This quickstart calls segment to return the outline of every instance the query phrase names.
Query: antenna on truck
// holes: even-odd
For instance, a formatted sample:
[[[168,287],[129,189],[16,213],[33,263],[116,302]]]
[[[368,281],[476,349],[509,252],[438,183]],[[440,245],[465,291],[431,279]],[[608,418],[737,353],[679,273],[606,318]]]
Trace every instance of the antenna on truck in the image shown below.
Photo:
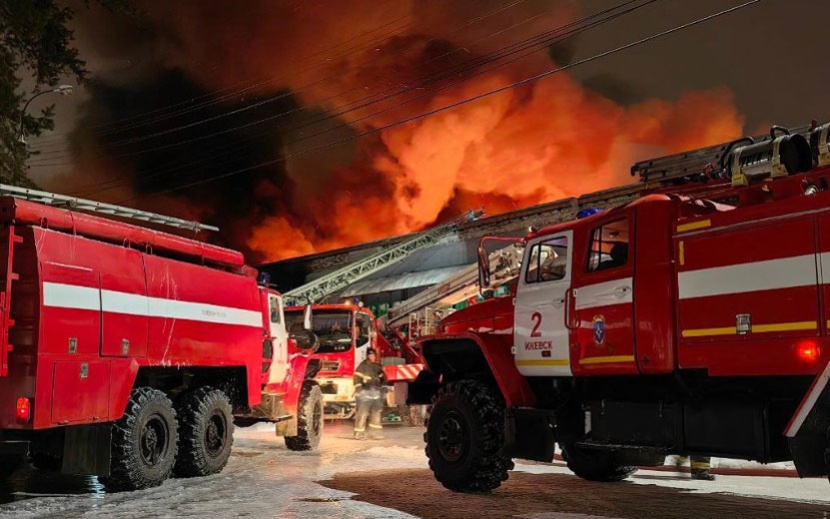
[[[4,184],[0,184],[0,194],[39,203],[46,205],[97,213],[139,220],[197,232],[202,230],[219,231],[218,227],[197,222],[121,206],[74,197],[32,189],[18,187]]]

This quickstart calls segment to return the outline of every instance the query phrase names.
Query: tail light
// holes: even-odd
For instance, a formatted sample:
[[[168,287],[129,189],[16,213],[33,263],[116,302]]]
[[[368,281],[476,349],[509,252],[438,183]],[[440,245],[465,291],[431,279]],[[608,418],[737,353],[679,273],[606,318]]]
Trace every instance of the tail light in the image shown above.
[[[23,423],[27,423],[30,421],[31,413],[31,403],[29,398],[25,397],[19,397],[16,402],[16,407],[15,411],[16,417],[18,422]]]
[[[819,345],[815,342],[811,341],[802,341],[797,346],[797,355],[800,360],[807,362],[814,362],[819,359],[821,352]]]

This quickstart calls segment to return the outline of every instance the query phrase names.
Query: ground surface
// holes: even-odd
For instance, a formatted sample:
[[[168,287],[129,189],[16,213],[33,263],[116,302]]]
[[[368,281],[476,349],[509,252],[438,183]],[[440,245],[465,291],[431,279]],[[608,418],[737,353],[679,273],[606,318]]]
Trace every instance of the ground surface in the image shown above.
[[[489,495],[458,495],[441,488],[427,469],[421,441],[421,429],[392,426],[385,428],[386,440],[354,442],[347,427],[328,427],[319,453],[292,453],[267,429],[237,429],[235,448],[227,468],[219,475],[203,478],[169,480],[160,487],[144,491],[112,494],[105,492],[95,478],[44,475],[28,467],[0,486],[0,518],[60,517],[157,518],[191,517],[308,518],[499,518],[514,517],[538,519],[605,518],[798,518],[826,518],[830,509],[830,486],[825,479],[802,480],[790,477],[719,476],[716,482],[697,482],[673,471],[640,471],[625,484],[600,484],[583,481],[571,475],[562,464],[519,464],[503,487]]]

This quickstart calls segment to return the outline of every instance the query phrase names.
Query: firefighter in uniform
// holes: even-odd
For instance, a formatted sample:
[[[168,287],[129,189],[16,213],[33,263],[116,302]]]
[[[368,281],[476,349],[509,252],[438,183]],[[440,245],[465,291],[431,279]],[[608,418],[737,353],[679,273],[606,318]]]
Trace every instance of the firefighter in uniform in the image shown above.
[[[367,352],[367,357],[356,369],[354,375],[356,410],[354,433],[354,439],[361,440],[366,438],[367,417],[368,419],[369,436],[375,439],[382,439],[381,431],[382,427],[381,416],[384,405],[384,393],[383,389],[385,378],[382,367],[377,361],[377,351],[370,347]]]
[[[702,456],[691,456],[690,464],[691,468],[691,476],[693,479],[711,481],[715,479],[715,476],[710,473],[711,466],[710,462],[711,458]],[[685,464],[689,457],[685,456],[677,456],[675,463],[678,467]]]

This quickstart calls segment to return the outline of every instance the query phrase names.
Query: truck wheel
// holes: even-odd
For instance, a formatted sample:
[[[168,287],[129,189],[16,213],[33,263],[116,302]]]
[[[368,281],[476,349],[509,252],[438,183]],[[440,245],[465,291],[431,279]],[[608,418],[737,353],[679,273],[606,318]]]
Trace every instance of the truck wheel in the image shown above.
[[[434,398],[431,414],[427,421],[427,430],[424,436],[429,465],[436,478],[444,487],[457,492],[488,492],[500,486],[508,477],[508,471],[513,468],[512,458],[504,452],[504,405],[500,395],[483,383],[474,381],[461,381],[448,384],[440,390]]]
[[[579,477],[586,480],[604,482],[620,482],[638,470],[636,467],[621,465],[617,460],[614,452],[605,450],[580,448],[572,442],[561,444],[562,456],[570,470]]]
[[[176,407],[179,424],[179,446],[178,457],[174,466],[175,475],[181,477],[192,477],[205,476],[221,472],[227,463],[230,455],[233,441],[233,422],[231,402],[223,391],[206,386],[187,392],[177,403]]]
[[[305,381],[299,402],[297,419],[298,423],[297,436],[288,437],[284,438],[287,448],[293,451],[307,451],[316,449],[319,445],[323,429],[323,397],[322,392],[318,384],[312,381]]]
[[[111,467],[110,476],[101,479],[109,490],[136,490],[158,486],[170,476],[176,458],[178,437],[176,415],[171,401],[162,391],[144,387],[133,390],[123,417],[113,424],[111,454]]]

